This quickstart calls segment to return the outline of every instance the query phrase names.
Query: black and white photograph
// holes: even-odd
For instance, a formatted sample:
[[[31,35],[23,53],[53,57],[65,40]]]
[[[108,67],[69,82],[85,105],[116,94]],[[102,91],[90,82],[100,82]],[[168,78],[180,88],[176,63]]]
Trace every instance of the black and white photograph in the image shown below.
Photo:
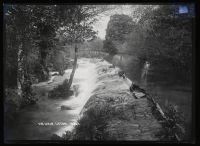
[[[126,142],[146,142],[191,143],[194,139],[194,122],[193,103],[194,97],[193,92],[193,80],[195,36],[195,3],[189,3],[111,3],[81,4],[23,3],[3,3],[3,85],[4,89],[3,106],[3,129],[4,143],[40,142],[73,142],[78,141],[89,142],[93,141]]]

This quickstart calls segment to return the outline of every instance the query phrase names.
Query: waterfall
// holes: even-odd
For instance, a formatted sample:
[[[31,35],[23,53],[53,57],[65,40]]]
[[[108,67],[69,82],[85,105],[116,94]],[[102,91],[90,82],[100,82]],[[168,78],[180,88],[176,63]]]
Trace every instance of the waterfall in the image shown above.
[[[72,108],[72,110],[65,111],[67,112],[75,117],[75,118],[72,119],[70,124],[64,127],[63,127],[56,132],[57,135],[62,136],[63,133],[68,130],[69,131],[73,130],[74,125],[76,125],[76,122],[78,119],[81,111],[88,100],[92,95],[93,90],[95,89],[97,85],[96,82],[97,78],[97,74],[96,69],[95,71],[96,66],[95,64],[90,62],[90,59],[82,58],[78,60],[78,67],[75,73],[74,78],[72,85],[79,85],[79,92],[78,96],[74,96],[69,100],[62,102],[62,105]]]

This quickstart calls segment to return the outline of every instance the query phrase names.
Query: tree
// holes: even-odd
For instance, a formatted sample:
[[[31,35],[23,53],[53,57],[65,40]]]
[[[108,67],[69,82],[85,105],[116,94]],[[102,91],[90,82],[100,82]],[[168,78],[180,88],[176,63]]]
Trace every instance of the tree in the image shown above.
[[[43,5],[36,5],[38,6],[33,6],[32,13],[32,17],[36,19],[34,19],[35,26],[37,29],[37,31],[36,42],[39,48],[40,56],[40,76],[39,80],[42,81],[47,80],[48,78],[48,73],[49,73],[46,60],[47,58],[47,57],[53,48],[55,48],[55,42],[58,40],[55,40],[56,32],[59,27],[59,23],[60,23],[57,17],[56,8],[56,6],[50,5],[51,6]]]
[[[16,88],[17,86],[17,68],[18,64],[17,63],[17,56],[12,54],[17,54],[17,47],[18,43],[16,39],[16,35],[14,27],[10,26],[8,21],[10,20],[6,19],[7,16],[4,16],[4,30],[3,28],[4,34],[4,62],[4,79],[5,87]]]
[[[12,71],[15,75],[11,74],[16,80],[14,85],[17,85],[20,92],[19,93],[28,104],[29,101],[32,102],[33,96],[31,92],[31,78],[32,74],[38,75],[40,81],[47,79],[48,75],[48,70],[46,61],[48,55],[51,51],[54,45],[57,40],[54,39],[55,33],[59,26],[58,18],[56,16],[56,6],[34,5],[6,5],[6,9],[4,14],[5,18],[6,42],[5,50],[7,54],[6,55],[6,63],[10,66],[6,66],[6,70]]]
[[[144,42],[146,37],[142,27],[141,26],[136,24],[135,26],[134,24],[134,27],[132,31],[127,38],[127,50],[139,58],[142,59],[142,60],[146,58],[146,51],[145,44]]]
[[[112,42],[113,41],[108,40],[104,40],[103,43],[104,44],[103,47],[105,52],[108,52],[113,55],[117,53],[118,51],[116,47]]]
[[[97,38],[92,41],[88,43],[90,44],[88,44],[90,48],[92,48],[94,50],[102,51],[103,47],[103,40],[99,39],[101,38]]]
[[[132,18],[127,15],[121,14],[123,15],[114,14],[116,15],[114,15],[110,17],[110,21],[108,23],[106,31],[106,40],[111,40],[118,41],[122,43],[126,40],[126,35],[130,33],[132,30],[134,22],[133,23]]]
[[[186,61],[183,56],[186,51],[188,55],[191,55],[192,35],[192,17],[183,16],[183,15],[176,13],[177,6],[159,6],[157,10],[152,11],[151,15],[152,16],[147,19],[149,27],[148,25],[147,29],[148,35],[147,34],[148,47],[151,43],[152,47],[152,50],[154,47],[154,54],[151,55],[154,55],[161,56],[167,58],[172,58],[179,62],[182,60]],[[159,52],[156,55],[155,52]],[[187,58],[190,60],[192,59]],[[159,48],[158,46],[159,43]],[[175,58],[178,57],[177,59]]]
[[[92,24],[97,20],[96,17],[101,11],[101,9],[91,5],[70,5],[70,7],[68,11],[64,11],[64,13],[68,14],[69,18],[68,16],[67,21],[64,22],[63,26],[60,30],[60,33],[64,35],[65,35],[66,41],[67,42],[73,45],[74,45],[74,60],[73,67],[68,84],[68,89],[70,88],[72,83],[75,71],[76,70],[77,60],[78,44],[82,43],[85,40],[91,40],[95,38],[96,37],[96,33],[98,33],[93,30]]]
[[[35,34],[35,30],[33,26],[31,14],[31,7],[27,6],[17,5],[10,5],[12,6],[7,6],[8,10],[4,13],[5,19],[5,28],[7,32],[6,35],[6,48],[5,48],[7,52],[6,58],[8,59],[12,57],[7,55],[9,54],[9,51],[11,55],[15,55],[13,57],[16,62],[14,63],[13,68],[14,66],[13,71],[17,80],[17,86],[21,92],[18,93],[22,96],[22,98],[24,103],[30,103],[34,100],[34,96],[31,92],[30,73],[28,69],[29,69],[29,63],[27,58],[30,53],[32,46],[29,44],[32,44],[33,39],[32,39]],[[12,54],[14,50],[15,54]]]
[[[132,32],[134,23],[132,19],[132,18],[127,15],[121,14],[123,15],[116,14],[110,17],[110,21],[108,23],[106,31],[106,35],[104,43],[104,49],[112,54],[114,54],[121,51],[121,52],[125,51],[126,47],[124,46],[126,46],[127,36]]]
[[[143,12],[140,18],[136,24],[136,27],[141,31],[134,31],[135,37],[133,33],[130,37],[129,46],[137,46],[136,51],[139,58],[146,59],[150,61],[155,64],[161,62],[174,70],[180,75],[187,72],[189,74],[183,76],[191,77],[192,65],[191,67],[192,59],[192,47],[193,41],[192,43],[193,29],[193,16],[191,8],[191,5],[186,5],[188,8],[188,13],[184,14],[179,14],[179,5],[161,5],[154,7],[150,7],[147,9],[139,9]],[[142,46],[140,43],[142,40]]]
[[[52,61],[51,59],[53,66],[53,68],[58,71],[60,75],[63,75],[64,73],[65,68],[66,70],[66,66],[65,63],[66,65],[65,58],[65,52],[61,50],[60,51],[56,51],[54,55],[53,53]]]
[[[59,49],[60,43],[56,37],[56,33],[57,33],[63,28],[67,39],[66,40],[68,43],[75,44],[75,58],[74,67],[69,82],[71,87],[71,85],[77,61],[77,45],[85,39],[91,39],[95,36],[96,32],[92,30],[92,26],[91,26],[96,19],[95,16],[103,9],[98,9],[94,6],[72,5],[59,6],[53,5],[6,5],[4,11],[5,29],[4,34],[6,37],[5,43],[6,61],[6,65],[5,70],[9,72],[8,75],[16,79],[13,83],[8,80],[6,82],[8,86],[17,86],[20,92],[19,93],[24,99],[24,101],[32,103],[32,99],[34,99],[31,92],[32,75],[36,75],[40,82],[41,81],[48,79],[48,67],[50,63],[47,62],[50,57],[53,53],[61,51],[63,49]],[[59,61],[63,62],[64,58]]]

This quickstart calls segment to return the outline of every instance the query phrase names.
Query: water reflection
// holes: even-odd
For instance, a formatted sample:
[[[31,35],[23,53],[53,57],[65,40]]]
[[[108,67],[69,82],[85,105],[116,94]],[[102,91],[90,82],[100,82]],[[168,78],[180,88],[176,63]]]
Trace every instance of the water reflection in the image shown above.
[[[121,69],[125,71],[127,76],[133,81],[140,86],[145,89],[150,93],[159,97],[160,97],[160,103],[162,107],[166,106],[172,103],[173,104],[178,106],[180,110],[184,112],[187,117],[191,120],[192,98],[192,90],[191,83],[185,82],[182,81],[180,84],[179,80],[183,80],[172,70],[173,69],[167,68],[167,70],[165,64],[161,64],[159,61],[159,63],[155,65],[148,62],[141,61],[135,56],[127,54],[118,54],[116,55],[111,55],[107,56],[106,60],[107,60],[115,65],[120,67]]]

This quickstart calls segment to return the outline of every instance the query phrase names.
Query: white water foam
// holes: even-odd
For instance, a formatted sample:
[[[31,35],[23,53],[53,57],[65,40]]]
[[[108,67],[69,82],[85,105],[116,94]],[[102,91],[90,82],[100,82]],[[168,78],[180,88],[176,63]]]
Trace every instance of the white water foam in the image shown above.
[[[92,95],[93,90],[96,88],[97,84],[96,85],[97,77],[96,66],[95,64],[90,62],[90,59],[85,59],[85,58],[78,60],[78,67],[76,70],[74,77],[74,81],[72,85],[73,86],[74,84],[79,85],[79,93],[77,97],[73,96],[73,98],[70,98],[70,99],[63,102],[62,105],[72,108],[72,110],[65,111],[71,114],[75,117],[68,126],[64,127],[63,127],[56,132],[57,135],[61,136],[66,132],[64,131],[69,131],[73,130],[74,125],[76,125],[76,121],[78,120],[79,116],[80,113],[84,106],[88,100]],[[59,107],[61,106],[60,104]]]

